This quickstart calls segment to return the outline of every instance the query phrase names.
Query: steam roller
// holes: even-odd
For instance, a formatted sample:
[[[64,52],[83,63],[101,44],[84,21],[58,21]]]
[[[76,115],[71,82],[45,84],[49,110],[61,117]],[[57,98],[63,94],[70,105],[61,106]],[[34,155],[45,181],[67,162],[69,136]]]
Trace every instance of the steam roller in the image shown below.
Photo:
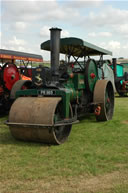
[[[33,141],[54,144],[62,144],[67,140],[72,128],[72,124],[79,122],[80,118],[86,118],[86,115],[90,114],[94,114],[97,121],[107,121],[112,119],[114,110],[114,91],[113,84],[114,80],[113,71],[103,59],[103,55],[111,55],[111,52],[77,38],[70,37],[68,38],[60,38],[61,29],[55,28],[51,28],[51,39],[46,41],[41,44],[41,49],[51,51],[51,67],[40,66],[32,70],[32,80],[27,89],[21,90],[16,90],[16,92],[12,92],[15,99],[9,113],[9,119],[7,122],[12,135],[17,139],[28,141]],[[60,53],[66,55],[66,60],[59,60]],[[99,56],[100,60],[96,61],[91,56]],[[18,88],[18,81],[14,84],[14,88]],[[103,69],[107,69],[104,72]],[[106,66],[106,68],[102,67]]]

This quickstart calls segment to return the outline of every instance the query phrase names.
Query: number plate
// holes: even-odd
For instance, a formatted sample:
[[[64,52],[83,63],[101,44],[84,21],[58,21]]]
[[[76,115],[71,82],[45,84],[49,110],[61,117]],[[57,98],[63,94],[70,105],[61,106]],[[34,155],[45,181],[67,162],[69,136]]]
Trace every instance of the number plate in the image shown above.
[[[55,95],[55,91],[51,90],[40,90],[39,93],[41,95]]]

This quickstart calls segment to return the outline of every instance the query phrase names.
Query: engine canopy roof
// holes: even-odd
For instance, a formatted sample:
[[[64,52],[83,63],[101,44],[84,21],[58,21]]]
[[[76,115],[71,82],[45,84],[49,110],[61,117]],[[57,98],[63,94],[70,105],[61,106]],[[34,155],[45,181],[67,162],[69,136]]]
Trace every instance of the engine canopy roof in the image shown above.
[[[112,55],[112,52],[105,49],[99,47],[93,44],[87,42],[81,39],[73,37],[70,37],[66,38],[61,38],[60,41],[60,53],[63,54],[75,56],[80,57],[86,56],[90,56],[107,55]],[[48,40],[46,41],[41,44],[41,49],[43,50],[50,51],[50,40]]]

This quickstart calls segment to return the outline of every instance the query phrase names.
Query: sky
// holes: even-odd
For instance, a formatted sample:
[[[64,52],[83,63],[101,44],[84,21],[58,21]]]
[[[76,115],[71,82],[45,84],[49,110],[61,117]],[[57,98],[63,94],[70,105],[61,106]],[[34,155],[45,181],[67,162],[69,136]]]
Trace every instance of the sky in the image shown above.
[[[112,0],[114,1],[106,0],[88,0],[79,0],[81,1],[73,0],[39,0],[41,1],[35,0],[0,0],[0,48],[4,49],[20,51],[37,54],[41,54],[45,60],[49,60],[49,52],[40,50],[40,44],[45,41],[49,39],[50,35],[49,29],[52,27],[57,27],[62,28],[61,37],[77,37],[103,48],[113,52],[113,57],[119,58],[120,57],[128,58],[128,0]]]

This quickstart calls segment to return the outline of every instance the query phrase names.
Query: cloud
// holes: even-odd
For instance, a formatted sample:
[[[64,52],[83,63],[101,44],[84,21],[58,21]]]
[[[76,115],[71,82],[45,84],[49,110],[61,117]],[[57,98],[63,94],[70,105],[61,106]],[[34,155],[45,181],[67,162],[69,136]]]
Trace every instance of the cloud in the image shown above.
[[[75,0],[69,0],[71,1],[66,0],[64,4],[66,5],[64,6],[75,8],[76,9],[81,8],[96,7],[100,6],[103,2],[105,0],[79,0],[81,1]]]
[[[49,29],[52,27],[48,26],[43,26],[40,30],[40,36],[43,37],[47,37],[48,39],[49,35]]]
[[[62,32],[62,36],[61,34],[62,38],[67,37],[71,36],[70,35],[70,34],[67,30],[63,30]]]
[[[110,41],[108,44],[108,47],[113,50],[120,49],[121,47],[121,43],[117,41],[112,41],[114,40]]]
[[[124,45],[123,44],[123,49],[124,49],[128,50],[128,43]]]
[[[46,22],[58,20],[63,20],[67,19],[69,20],[74,17],[78,16],[78,12],[77,11],[73,11],[72,8],[65,7],[67,8],[63,9],[63,6],[56,1],[35,1],[37,0],[30,1],[26,0],[28,1],[7,1],[9,2],[4,1],[2,4],[3,13],[2,17],[2,21],[5,22],[9,21],[12,22],[22,21],[27,22],[33,22],[39,20],[44,22],[44,21]],[[69,16],[72,12],[72,17],[69,17]],[[6,11],[7,10],[9,11]]]
[[[13,36],[12,39],[11,39],[7,41],[6,42],[3,38],[2,41],[1,46],[3,49],[14,50],[20,51],[24,51],[27,44],[25,41],[26,40],[20,39],[19,39],[15,36]]]
[[[121,43],[118,41],[110,40],[112,41],[104,42],[100,43],[100,46],[106,49],[112,50],[116,50],[121,48]]]
[[[121,42],[112,40],[111,41],[105,42],[101,42],[99,45],[99,46],[108,50],[112,51],[113,55],[113,57],[119,57],[123,55],[124,54],[126,54],[126,52],[124,52],[123,45],[122,46]]]
[[[112,41],[122,41],[123,43],[124,39],[126,42],[128,38],[128,10],[127,8],[123,8],[119,9],[120,8],[115,8],[109,5],[110,6],[103,7],[105,6],[100,7],[100,8],[97,12],[96,10],[92,11],[91,11],[83,17],[81,17],[79,22],[76,24],[80,26],[88,32],[88,37],[93,38],[107,38]],[[100,42],[100,39],[99,40]],[[113,48],[113,45],[112,46]]]
[[[40,36],[44,38],[48,38],[49,40],[50,36],[50,32],[49,29],[52,27],[49,26],[43,26],[40,30]],[[69,37],[69,32],[66,30],[62,30],[61,35],[61,37]]]
[[[19,45],[23,46],[27,43],[25,41],[21,39],[17,39],[16,36],[13,36],[12,40],[10,40],[8,41],[9,45],[18,45],[19,47]]]
[[[59,27],[63,29],[61,37],[74,36],[85,39],[88,38],[89,42],[91,41],[97,45],[103,45],[104,48],[111,50],[116,54],[123,55],[127,55],[126,50],[127,46],[128,30],[128,11],[127,6],[124,6],[123,1],[119,4],[122,6],[118,9],[118,4],[110,1],[105,2],[105,0],[80,0],[82,1],[74,0],[64,0],[23,0],[3,0],[1,4],[2,11],[1,28],[2,36],[1,40],[3,44],[7,49],[22,50],[26,52],[29,50],[35,53],[39,52],[39,47],[40,43],[50,38],[49,28],[54,27]],[[38,44],[38,49],[35,45]]]
[[[118,34],[126,38],[128,38],[128,23],[124,23],[126,24],[118,24],[114,26],[114,31]]]
[[[90,37],[95,37],[93,38],[99,37],[103,37],[108,38],[106,37],[111,37],[113,35],[109,32],[97,32],[99,33],[93,32],[92,32],[88,33],[89,38]]]
[[[85,15],[86,16],[81,17],[78,23],[78,25],[84,27],[82,28],[90,29],[90,31],[96,29],[94,30],[100,29],[100,31],[106,28],[107,29],[113,33],[117,32],[121,34],[125,34],[124,33],[127,35],[128,30],[128,26],[127,22],[128,18],[128,10],[116,8],[114,8],[111,6],[105,6],[107,7],[102,6],[99,10],[100,11],[90,11],[89,14]],[[93,33],[92,36],[94,35]]]
[[[94,38],[98,35],[94,32],[91,32],[89,33],[88,34],[89,37],[94,37]]]
[[[15,23],[11,25],[12,30],[20,32],[24,32],[24,29],[25,31],[28,25],[27,23],[19,21],[18,21],[16,22]]]
[[[1,42],[2,32],[0,30],[0,49],[1,47]]]
[[[119,24],[126,23],[127,23],[128,14],[128,10],[121,10],[110,6],[108,7],[103,11],[103,9],[101,12],[93,13],[95,12],[90,12],[89,16],[88,17],[89,23],[90,21],[92,25],[92,23],[96,26],[104,26],[113,25],[111,26],[121,23]]]
[[[39,0],[28,0],[27,0],[28,2],[33,2],[36,1],[34,2],[39,1]],[[16,0],[14,0],[3,0],[6,2],[12,2]],[[40,0],[41,1],[41,2],[48,1],[48,0]],[[22,2],[26,2],[27,1],[25,0],[23,0],[22,1]],[[17,2],[20,2],[21,0],[17,0]],[[55,0],[50,0],[51,1],[57,1]]]

